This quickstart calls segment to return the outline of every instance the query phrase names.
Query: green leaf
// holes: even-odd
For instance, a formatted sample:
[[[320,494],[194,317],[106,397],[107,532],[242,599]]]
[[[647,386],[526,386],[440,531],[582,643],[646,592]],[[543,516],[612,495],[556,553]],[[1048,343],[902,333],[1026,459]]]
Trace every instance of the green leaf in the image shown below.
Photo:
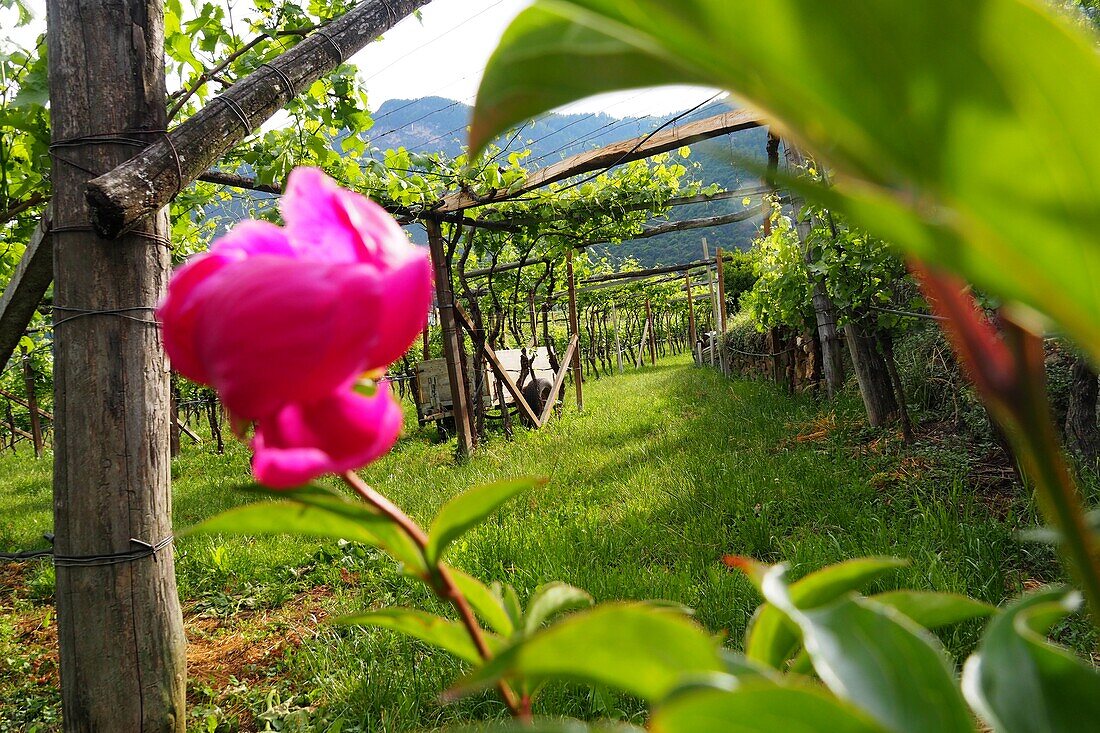
[[[181,536],[190,534],[265,535],[281,535],[288,534],[360,542],[383,550],[405,565],[408,572],[426,578],[427,569],[419,549],[395,523],[360,504],[319,489],[305,489],[279,493],[294,498],[278,502],[259,502],[228,510],[184,531]]]
[[[969,713],[955,681],[954,672],[942,649],[932,636],[897,611],[855,596],[812,609],[802,609],[795,605],[783,578],[784,569],[779,566],[768,573],[764,583],[764,595],[777,608],[781,609],[802,630],[804,645],[820,678],[839,697],[863,709],[887,728],[897,733],[970,732],[974,730]]]
[[[894,558],[871,557],[855,559],[835,564],[809,574],[790,586],[789,591],[793,602],[799,607],[810,608],[832,601],[851,591],[860,589],[879,577],[904,565],[905,561]],[[745,639],[745,651],[748,658],[777,669],[797,651],[800,643],[797,627],[784,613],[768,602],[760,606],[750,622]],[[754,572],[758,588],[770,569],[765,567]]]
[[[457,693],[483,688],[501,678],[521,678],[533,684],[555,679],[609,686],[652,701],[658,700],[688,678],[723,670],[716,640],[682,614],[644,604],[617,603],[603,605],[569,616],[555,624],[517,641],[461,683]]]
[[[479,580],[459,570],[452,568],[448,568],[449,573],[460,591],[480,618],[494,631],[504,636],[508,636],[512,634],[515,628],[512,620],[504,606],[504,602]]]
[[[643,729],[623,723],[609,722],[601,722],[589,723],[571,719],[559,720],[543,720],[537,719],[532,722],[522,721],[507,721],[486,723],[449,730],[455,730],[460,733],[646,733]]]
[[[978,650],[965,664],[963,678],[963,689],[968,701],[998,733],[1035,733],[1055,731],[1068,733],[1094,731],[1100,718],[1100,675],[1095,668],[1066,650],[1049,643],[1044,636],[1049,626],[1078,607],[1081,601],[1077,595],[1058,588],[1042,590],[1017,600],[989,624]]]
[[[525,619],[525,631],[529,634],[534,632],[552,617],[562,613],[592,606],[593,599],[587,592],[562,582],[555,581],[538,587],[529,599]]]
[[[429,541],[426,553],[430,563],[435,563],[442,557],[447,548],[453,541],[485,519],[515,495],[541,484],[544,480],[531,478],[519,478],[476,487],[461,494],[446,503],[440,510],[433,521],[429,533]]]
[[[481,662],[481,657],[476,647],[461,623],[425,612],[418,609],[404,608],[388,608],[376,611],[366,612],[337,618],[331,622],[340,625],[368,626],[393,630],[436,646],[468,662],[476,664]],[[501,644],[500,638],[488,633],[483,634],[490,649],[498,648]]]
[[[1047,6],[1033,0],[947,0],[823,3],[818,0],[781,0],[732,4],[727,0],[542,0],[516,17],[487,66],[475,109],[472,144],[476,149],[503,130],[557,106],[598,93],[653,84],[701,83],[728,89],[775,121],[788,137],[819,155],[835,172],[836,193],[830,207],[915,256],[955,272],[1007,300],[1021,301],[1054,319],[1100,362],[1100,290],[1094,286],[1100,263],[1096,234],[1100,227],[1100,148],[1093,129],[1100,116],[1100,60],[1094,41]]]
[[[861,711],[830,696],[823,691],[807,687],[785,687],[749,682],[733,691],[703,690],[675,697],[655,711],[650,726],[652,733],[809,733],[815,731],[823,733],[887,733],[885,729]]]
[[[921,591],[904,590],[882,593],[871,596],[868,600],[888,606],[900,612],[923,628],[934,629],[959,623],[976,618],[987,617],[995,614],[998,610],[993,606],[962,595],[948,593]]]

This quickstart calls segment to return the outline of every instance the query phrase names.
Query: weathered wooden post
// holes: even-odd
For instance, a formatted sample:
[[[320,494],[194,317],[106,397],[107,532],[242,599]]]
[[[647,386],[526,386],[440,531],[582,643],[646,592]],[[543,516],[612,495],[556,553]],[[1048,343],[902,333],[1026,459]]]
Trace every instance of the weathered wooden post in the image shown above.
[[[826,386],[827,393],[831,399],[843,389],[845,368],[844,364],[842,340],[837,326],[838,318],[837,310],[826,290],[823,275],[812,276],[813,286],[812,299],[819,340],[822,350],[822,372]],[[812,226],[811,221],[801,219],[796,216],[797,222],[796,227],[803,249],[806,263],[811,264],[814,258],[809,242]],[[797,148],[787,143],[785,148],[789,166],[793,169],[797,169],[805,165],[805,159]],[[794,197],[791,204],[796,213],[802,205],[801,198]],[[769,169],[774,163],[769,158]],[[768,155],[772,155],[770,146]]]
[[[26,348],[21,346],[21,358],[30,419],[31,434],[36,459],[41,458],[43,447],[42,433],[36,393],[34,371]]]
[[[583,395],[581,365],[581,349],[577,310],[575,281],[573,267],[573,251],[571,248],[567,254],[567,267],[569,310],[569,320],[571,336],[575,335],[578,339],[577,345],[572,357],[571,364],[576,392],[578,411],[583,410]]]
[[[685,287],[687,295],[688,307],[689,329],[689,340],[693,354],[697,337],[693,300],[694,301],[690,274],[685,273]]]
[[[528,300],[529,316],[531,332],[531,337],[528,345],[533,348],[537,347],[538,340],[537,337],[537,323],[535,301],[535,290],[528,291]]]
[[[706,269],[708,280],[708,285],[712,314],[712,333],[717,330],[719,321],[714,278],[714,273],[709,264],[707,264]],[[708,338],[710,346],[710,364],[713,368],[716,364],[717,338],[712,336]],[[703,258],[705,262],[710,260],[708,242],[705,236],[702,240]]]
[[[185,645],[173,563],[169,446],[169,371],[153,312],[165,290],[170,267],[167,211],[154,209],[117,240],[100,239],[91,229],[85,203],[85,181],[128,160],[139,150],[116,142],[119,135],[151,143],[163,137],[166,124],[162,0],[47,0],[52,145],[55,371],[55,454],[54,481],[56,596],[64,722],[66,731],[185,731]]]
[[[718,282],[717,286],[718,326],[720,337],[725,335],[726,331],[726,323],[727,319],[724,281],[723,250],[719,246],[716,251],[717,273],[717,278]],[[720,347],[720,364],[723,374],[729,374],[728,361],[725,349]]]
[[[439,222],[431,218],[423,220],[428,234],[431,258],[434,268],[436,296],[443,340],[443,351],[447,366],[458,445],[456,449],[459,460],[472,455],[474,444],[465,386],[466,374],[461,365],[461,356],[454,310],[454,298],[443,238]]]
[[[620,374],[624,374],[624,366],[622,356],[622,352],[619,329],[619,317],[617,308],[613,303],[613,315],[614,341],[616,356],[618,370]]]
[[[655,366],[656,360],[655,324],[652,315],[650,298],[647,294],[645,303],[646,309],[646,316],[649,336],[648,343],[651,360],[651,365]]]

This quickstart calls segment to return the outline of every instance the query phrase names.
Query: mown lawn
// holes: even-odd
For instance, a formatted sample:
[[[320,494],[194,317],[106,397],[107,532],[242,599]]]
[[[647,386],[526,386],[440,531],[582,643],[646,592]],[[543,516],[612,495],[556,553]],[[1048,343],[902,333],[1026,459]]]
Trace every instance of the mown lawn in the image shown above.
[[[827,409],[808,397],[791,397],[767,384],[729,381],[678,356],[644,371],[589,382],[583,415],[568,406],[563,417],[541,431],[496,438],[466,465],[453,465],[452,445],[433,443],[434,430],[412,431],[392,454],[363,472],[364,477],[425,524],[438,506],[463,488],[505,477],[529,474],[549,477],[547,485],[516,501],[453,548],[452,563],[484,579],[510,582],[523,598],[541,583],[557,579],[582,587],[598,598],[665,598],[693,607],[700,622],[737,645],[758,598],[747,582],[721,565],[729,552],[790,563],[795,575],[853,556],[889,553],[912,561],[890,584],[963,592],[996,603],[1030,583],[1059,576],[1050,550],[1019,543],[1014,532],[1034,521],[1024,496],[979,493],[968,486],[966,461],[939,446],[902,447],[894,437],[860,429],[858,404],[848,401]],[[402,578],[388,559],[361,547],[289,538],[191,538],[178,542],[177,567],[191,645],[190,716],[194,730],[265,729],[393,731],[436,728],[459,721],[500,715],[502,707],[489,695],[444,706],[438,694],[462,673],[458,664],[422,645],[386,632],[332,627],[323,619],[366,606],[431,603],[415,582]],[[44,564],[0,569],[0,731],[25,729],[56,717],[56,673],[50,653],[52,571]],[[182,528],[246,499],[233,488],[247,481],[247,451],[237,444],[223,457],[186,444],[174,467],[176,524]],[[11,453],[0,456],[0,552],[43,545],[39,535],[50,528],[49,464]],[[547,691],[542,711],[583,716],[606,714],[638,715],[637,704],[599,691],[561,687]],[[943,637],[952,651],[962,653],[975,641],[975,627],[962,627]],[[1067,626],[1068,642],[1086,644]]]

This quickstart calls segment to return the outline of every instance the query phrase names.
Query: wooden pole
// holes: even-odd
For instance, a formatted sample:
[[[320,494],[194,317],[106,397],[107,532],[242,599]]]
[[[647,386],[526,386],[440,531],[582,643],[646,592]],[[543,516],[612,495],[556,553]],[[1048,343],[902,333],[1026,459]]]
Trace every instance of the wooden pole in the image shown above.
[[[126,164],[108,171],[88,184],[88,200],[93,224],[102,235],[114,238],[136,221],[168,204],[176,193],[205,172],[208,167],[300,93],[430,0],[365,0],[271,61],[208,102],[200,111],[165,134],[150,137],[151,144]]]
[[[436,296],[443,339],[443,353],[446,361],[452,401],[452,406],[458,443],[456,449],[457,457],[462,461],[472,454],[474,445],[466,392],[466,373],[461,367],[461,357],[454,308],[454,298],[444,244],[439,222],[431,219],[425,219],[424,223],[427,230],[435,277]]]
[[[569,304],[569,322],[572,335],[577,337],[577,345],[572,356],[572,367],[577,401],[578,411],[583,410],[583,395],[581,367],[581,352],[576,299],[576,291],[573,264],[573,253],[571,249],[567,254],[567,269]]]
[[[717,330],[718,326],[718,313],[713,270],[708,263],[706,270],[708,279],[708,286],[712,312],[712,323],[711,332]],[[710,348],[710,363],[712,367],[715,366],[716,339],[713,337],[708,337]],[[707,237],[702,238],[703,259],[708,262],[710,258]]]
[[[691,278],[690,274],[685,274],[685,286],[687,294],[688,304],[689,330],[689,341],[691,350],[694,354],[697,335],[693,301],[694,301],[692,290]]]
[[[718,322],[719,333],[720,337],[725,335],[726,329],[726,309],[723,260],[723,251],[720,246],[716,250],[717,274],[717,292]],[[721,369],[724,374],[728,374],[727,359],[725,350],[721,345],[721,337],[719,340],[719,356]]]
[[[614,340],[618,370],[620,374],[624,374],[624,366],[622,356],[622,351],[620,339],[619,324],[619,317],[617,309],[613,303],[613,314]]]
[[[528,303],[531,334],[531,338],[529,344],[531,348],[535,348],[538,342],[537,335],[537,322],[535,302],[535,291],[531,289],[528,293]]]
[[[430,339],[430,321],[425,324],[422,334],[422,339],[423,361],[427,361],[431,358]]]
[[[26,347],[21,347],[22,357],[22,364],[26,389],[27,405],[29,411],[32,440],[36,459],[41,458],[43,447],[42,433],[37,402],[34,372]]]
[[[655,366],[656,358],[655,324],[652,315],[650,298],[647,294],[646,299],[646,314],[649,337],[648,341],[651,360],[651,365]]]
[[[119,239],[107,242],[90,231],[84,196],[87,179],[123,164],[136,150],[104,136],[122,135],[152,143],[163,138],[166,125],[162,0],[47,0],[47,34],[52,142],[65,144],[52,164],[55,374],[54,551],[61,690],[65,731],[185,731],[185,641],[174,573],[169,446],[169,369],[153,314],[164,293],[170,270],[168,211],[154,206]]]

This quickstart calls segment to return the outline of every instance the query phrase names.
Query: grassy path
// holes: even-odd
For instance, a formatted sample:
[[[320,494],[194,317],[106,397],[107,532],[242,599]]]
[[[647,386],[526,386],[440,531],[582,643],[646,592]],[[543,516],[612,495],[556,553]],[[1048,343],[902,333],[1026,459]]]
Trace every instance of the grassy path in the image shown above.
[[[738,640],[758,600],[747,583],[720,565],[727,552],[791,563],[796,574],[857,555],[888,554],[912,559],[896,583],[963,592],[994,602],[1053,569],[1047,553],[1021,546],[1011,534],[1024,519],[1020,500],[1001,502],[996,513],[967,490],[957,469],[916,449],[900,451],[888,440],[863,440],[849,427],[858,413],[843,404],[838,419],[807,398],[791,398],[768,385],[730,381],[675,357],[652,369],[587,384],[585,414],[571,410],[544,430],[493,440],[468,465],[453,466],[449,446],[432,443],[430,431],[414,432],[389,456],[364,471],[365,478],[424,522],[443,501],[468,486],[522,473],[551,477],[546,487],[515,502],[456,547],[451,561],[486,580],[507,580],[525,597],[537,584],[557,579],[582,587],[598,598],[664,598],[692,606],[703,625]],[[264,715],[290,723],[306,720],[321,731],[342,716],[343,730],[402,730],[446,724],[458,717],[494,715],[500,708],[489,696],[441,708],[435,696],[461,672],[456,665],[419,644],[382,632],[337,629],[316,621],[360,607],[427,602],[422,592],[373,551],[288,538],[231,539],[195,538],[181,541],[178,568],[192,646],[192,704],[196,727],[206,715],[261,726]],[[176,463],[176,522],[181,528],[242,500],[231,488],[247,479],[247,453],[237,445],[226,458],[189,448]],[[48,465],[9,455],[0,458],[0,550],[29,547],[49,525]],[[42,566],[0,583],[0,658],[19,653],[27,619],[41,618],[50,592],[49,569]],[[561,689],[546,698],[556,710],[584,716],[631,705],[590,691]],[[15,681],[19,670],[7,669],[0,680],[0,698],[49,701],[42,687]],[[946,641],[957,651],[972,642],[973,629],[962,628]]]

